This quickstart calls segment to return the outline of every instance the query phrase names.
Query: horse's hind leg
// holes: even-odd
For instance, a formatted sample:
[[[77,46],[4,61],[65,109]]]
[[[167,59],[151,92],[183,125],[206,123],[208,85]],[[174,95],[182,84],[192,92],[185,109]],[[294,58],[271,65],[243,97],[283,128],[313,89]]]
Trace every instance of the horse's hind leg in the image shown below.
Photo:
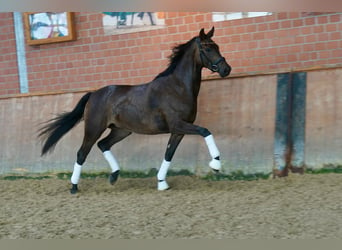
[[[88,129],[86,125],[85,128],[85,136],[84,134],[83,142],[80,148],[77,153],[77,160],[74,165],[74,169],[71,178],[72,187],[70,191],[73,195],[74,194],[78,191],[78,183],[80,178],[82,166],[86,159],[86,158],[95,142],[96,142],[101,135],[103,133],[104,129],[100,130],[92,129],[94,130]]]
[[[160,168],[157,175],[158,183],[158,190],[165,190],[169,189],[169,186],[166,181],[166,177],[168,169],[171,163],[171,161],[178,146],[184,136],[184,134],[171,134],[166,150],[164,159]]]
[[[103,139],[99,141],[97,145],[103,153],[104,156],[111,168],[112,172],[109,178],[109,182],[113,185],[116,181],[119,175],[120,169],[117,161],[112,153],[111,154],[110,148],[116,143],[120,141],[125,138],[131,134],[129,131],[116,128],[116,127],[112,126],[111,129],[110,133]]]

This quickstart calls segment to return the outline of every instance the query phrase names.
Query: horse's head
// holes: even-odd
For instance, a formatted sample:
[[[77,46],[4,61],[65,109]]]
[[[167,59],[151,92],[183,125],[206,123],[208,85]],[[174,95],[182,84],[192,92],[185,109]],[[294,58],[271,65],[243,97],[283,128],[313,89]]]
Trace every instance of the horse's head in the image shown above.
[[[203,28],[200,30],[198,38],[196,40],[198,46],[199,52],[200,60],[203,66],[209,69],[214,72],[218,72],[221,77],[225,77],[229,75],[231,71],[231,67],[230,66],[226,61],[224,57],[221,54],[219,50],[219,46],[210,38],[214,35],[214,27],[212,27],[212,28],[206,35]]]

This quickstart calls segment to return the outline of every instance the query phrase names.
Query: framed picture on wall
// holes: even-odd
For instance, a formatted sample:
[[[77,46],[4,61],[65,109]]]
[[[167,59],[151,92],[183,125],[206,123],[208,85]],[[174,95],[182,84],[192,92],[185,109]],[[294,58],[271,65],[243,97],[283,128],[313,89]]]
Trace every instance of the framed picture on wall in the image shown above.
[[[27,44],[32,45],[36,45],[52,43],[60,42],[71,41],[76,39],[76,35],[74,27],[74,22],[73,20],[74,16],[72,12],[28,12],[24,14],[24,20]]]

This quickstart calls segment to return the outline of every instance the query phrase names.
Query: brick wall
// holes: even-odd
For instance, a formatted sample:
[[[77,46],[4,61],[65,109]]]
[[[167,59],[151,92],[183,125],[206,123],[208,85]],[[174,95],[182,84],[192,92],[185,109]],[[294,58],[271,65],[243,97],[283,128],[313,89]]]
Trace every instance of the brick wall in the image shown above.
[[[13,24],[13,13],[0,13],[0,97],[4,95],[9,95],[19,93],[19,83],[17,65],[14,29]]]
[[[71,91],[88,89],[110,84],[137,84],[150,81],[168,65],[167,56],[171,53],[171,49],[175,44],[185,42],[198,33],[199,29],[203,27],[207,30],[213,26],[217,27],[214,40],[220,45],[221,51],[233,68],[232,75],[289,71],[297,69],[320,66],[325,67],[342,65],[342,13],[275,13],[269,16],[240,19],[213,23],[211,13],[166,12],[165,16],[166,24],[165,29],[118,35],[104,35],[102,24],[102,13],[75,13],[77,36],[77,41],[26,47],[29,87],[29,93],[61,91]],[[19,86],[17,73],[13,19],[12,13],[0,13],[0,97],[19,94]],[[205,69],[204,76],[208,78],[212,77],[209,71]]]

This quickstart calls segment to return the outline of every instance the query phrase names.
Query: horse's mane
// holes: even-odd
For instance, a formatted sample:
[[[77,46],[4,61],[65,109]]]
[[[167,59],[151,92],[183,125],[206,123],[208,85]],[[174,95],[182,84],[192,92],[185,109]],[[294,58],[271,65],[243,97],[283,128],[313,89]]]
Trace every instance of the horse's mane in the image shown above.
[[[176,46],[172,49],[172,54],[168,57],[169,59],[169,64],[167,68],[156,76],[155,79],[162,77],[167,76],[173,73],[177,65],[181,60],[183,56],[188,49],[196,38],[196,37],[193,38],[184,44],[180,44]]]

